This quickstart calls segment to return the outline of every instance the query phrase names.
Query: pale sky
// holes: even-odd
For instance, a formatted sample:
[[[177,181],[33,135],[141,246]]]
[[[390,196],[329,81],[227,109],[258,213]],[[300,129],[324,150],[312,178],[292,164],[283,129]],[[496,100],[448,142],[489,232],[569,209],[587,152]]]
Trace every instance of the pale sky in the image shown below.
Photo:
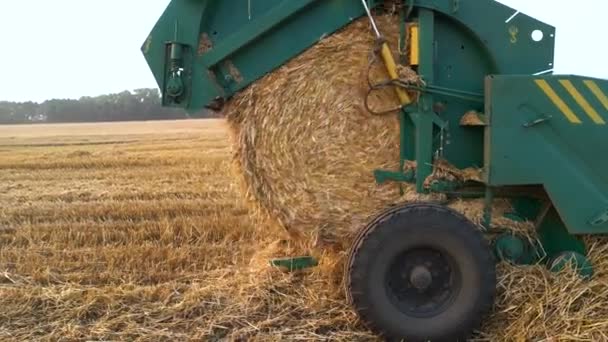
[[[141,45],[170,0],[1,0],[0,8],[0,100],[19,101],[42,101],[53,98],[76,98],[147,87],[157,87],[140,51]],[[608,0],[501,0],[499,1],[557,27],[556,57],[555,64],[556,73],[576,74],[608,79],[608,51],[605,34],[605,17],[608,12]]]

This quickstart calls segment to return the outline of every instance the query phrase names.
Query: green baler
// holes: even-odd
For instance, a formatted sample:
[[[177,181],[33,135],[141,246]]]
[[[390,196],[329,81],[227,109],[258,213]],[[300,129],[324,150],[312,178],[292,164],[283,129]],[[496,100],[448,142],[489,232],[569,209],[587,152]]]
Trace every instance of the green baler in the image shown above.
[[[601,157],[608,152],[608,136],[605,132],[608,115],[608,81],[571,75],[553,75],[555,28],[492,0],[394,0],[403,25],[401,41],[412,52],[405,62],[419,74],[424,86],[397,79],[391,53],[381,53],[391,78],[379,86],[394,87],[403,105],[398,114],[401,127],[401,165],[415,160],[415,169],[374,170],[377,182],[413,182],[421,193],[440,192],[452,199],[477,197],[486,199],[485,228],[492,226],[491,207],[495,198],[510,198],[515,209],[510,218],[535,222],[538,232],[538,243],[513,235],[500,236],[489,243],[478,227],[462,216],[441,205],[418,203],[389,208],[364,227],[352,246],[345,273],[348,296],[360,317],[369,327],[388,338],[405,338],[409,340],[457,340],[469,336],[493,305],[496,282],[495,257],[513,263],[526,264],[544,262],[554,271],[573,264],[583,276],[593,275],[580,234],[608,234],[608,160]],[[205,108],[219,109],[231,96],[356,19],[382,11],[384,2],[367,0],[251,0],[245,1],[173,0],[141,48],[163,94],[163,105],[197,112]],[[482,167],[482,182],[436,181],[425,185],[435,162],[441,159],[458,168]],[[406,95],[417,92],[416,101]]]

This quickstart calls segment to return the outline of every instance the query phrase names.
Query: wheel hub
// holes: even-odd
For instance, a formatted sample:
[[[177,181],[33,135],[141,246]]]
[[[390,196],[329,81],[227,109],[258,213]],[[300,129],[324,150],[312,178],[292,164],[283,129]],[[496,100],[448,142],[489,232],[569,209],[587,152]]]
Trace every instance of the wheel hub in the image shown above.
[[[403,252],[393,260],[388,273],[387,291],[397,308],[404,313],[416,317],[428,317],[436,315],[442,312],[451,304],[451,300],[457,295],[460,289],[460,274],[451,259],[441,252],[431,248],[417,248]]]
[[[410,275],[410,281],[413,286],[419,290],[422,291],[426,290],[431,285],[433,280],[431,272],[424,266],[416,266],[412,271]]]

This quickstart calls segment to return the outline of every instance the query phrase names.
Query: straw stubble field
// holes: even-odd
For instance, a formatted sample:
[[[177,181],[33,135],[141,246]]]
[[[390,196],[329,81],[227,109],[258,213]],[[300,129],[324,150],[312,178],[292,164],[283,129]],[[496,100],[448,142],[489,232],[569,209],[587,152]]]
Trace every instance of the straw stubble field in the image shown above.
[[[227,128],[222,120],[0,127],[0,340],[149,340],[281,339],[286,338],[314,339],[331,336],[335,338],[370,337],[364,330],[356,329],[355,320],[343,302],[343,295],[327,284],[340,282],[339,273],[333,273],[339,262],[330,260],[310,275],[283,275],[267,268],[267,259],[275,252],[290,253],[290,246],[281,240],[279,232],[268,231],[263,225],[254,225],[231,172],[232,165]]]
[[[323,250],[319,267],[303,273],[285,274],[267,267],[269,257],[301,254],[300,247],[284,239],[282,233],[253,217],[233,174],[228,126],[221,120],[196,121],[0,127],[0,341],[45,340],[265,340],[375,340],[358,322],[346,303],[342,287],[343,251]],[[500,265],[499,301],[480,338],[492,340],[605,340],[608,267],[599,265],[606,248],[600,246],[593,254],[599,272],[594,281],[585,283],[568,275],[552,276],[539,267],[518,268]]]

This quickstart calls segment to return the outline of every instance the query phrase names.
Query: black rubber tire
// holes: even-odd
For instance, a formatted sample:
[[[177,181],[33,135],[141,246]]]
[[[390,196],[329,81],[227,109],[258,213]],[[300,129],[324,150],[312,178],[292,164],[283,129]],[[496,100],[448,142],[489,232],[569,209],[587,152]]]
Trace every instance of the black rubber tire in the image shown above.
[[[464,341],[481,325],[482,321],[492,308],[495,300],[496,282],[495,261],[489,245],[477,227],[464,216],[444,206],[431,204],[413,204],[392,208],[380,214],[360,232],[351,249],[345,271],[345,282],[347,294],[351,304],[365,325],[390,341]],[[386,290],[386,276],[388,271],[390,260],[402,252],[421,245],[436,247],[447,253],[460,273],[461,285],[452,303],[442,312],[435,316],[422,318],[405,314],[392,303]]]

